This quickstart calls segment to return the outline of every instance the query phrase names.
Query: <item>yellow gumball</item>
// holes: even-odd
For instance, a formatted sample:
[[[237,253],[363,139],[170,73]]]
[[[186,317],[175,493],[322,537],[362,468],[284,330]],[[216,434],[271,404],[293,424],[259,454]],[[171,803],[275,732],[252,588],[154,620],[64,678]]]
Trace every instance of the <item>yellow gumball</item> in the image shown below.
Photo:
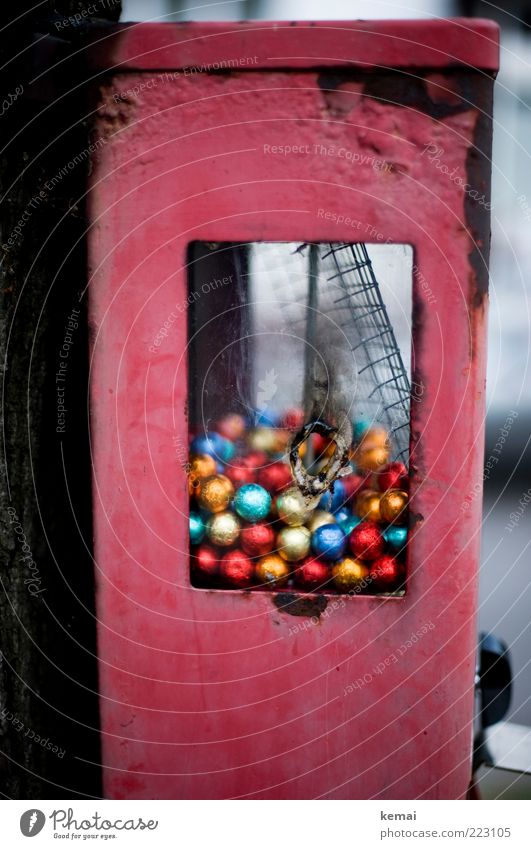
[[[227,509],[234,495],[234,488],[232,482],[225,475],[214,475],[200,481],[199,491],[197,498],[199,505],[204,509],[210,512],[215,513],[221,512]]]
[[[355,506],[356,514],[362,519],[376,522],[380,522],[382,518],[380,505],[381,499],[381,494],[373,490],[366,489],[362,491],[357,497]]]
[[[332,579],[337,589],[343,592],[347,592],[363,583],[369,574],[369,568],[358,560],[353,558],[347,557],[342,560],[333,567],[332,572]]]
[[[311,511],[308,507],[305,500],[301,494],[297,487],[291,487],[277,497],[275,504],[278,516],[286,524],[294,527],[303,525],[311,515]]]
[[[312,533],[320,527],[326,524],[336,524],[336,519],[333,514],[323,510],[316,510],[306,524],[311,533]]]
[[[310,548],[311,534],[309,530],[305,527],[286,527],[279,532],[276,539],[276,546],[281,557],[285,560],[292,562],[302,560],[308,553]]]
[[[211,517],[207,523],[206,530],[208,539],[215,545],[222,547],[227,547],[233,545],[236,541],[240,532],[240,524],[236,516],[229,511],[218,513]]]

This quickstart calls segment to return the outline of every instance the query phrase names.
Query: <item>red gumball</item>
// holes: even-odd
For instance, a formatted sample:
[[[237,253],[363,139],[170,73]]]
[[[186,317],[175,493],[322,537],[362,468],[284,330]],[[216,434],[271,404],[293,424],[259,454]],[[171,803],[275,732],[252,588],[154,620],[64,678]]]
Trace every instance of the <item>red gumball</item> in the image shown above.
[[[350,474],[340,479],[345,489],[346,496],[347,500],[351,500],[357,497],[361,490],[369,486],[370,479],[370,475],[362,476],[354,474]]]
[[[214,576],[218,573],[219,565],[219,555],[214,549],[206,545],[199,545],[191,554],[191,564],[193,571],[204,578],[210,578]]]
[[[292,474],[289,466],[281,462],[275,462],[260,469],[257,476],[257,482],[269,492],[276,493],[292,483]]]
[[[270,524],[262,523],[258,523],[242,528],[240,535],[241,546],[244,552],[251,557],[262,557],[269,553],[273,550],[275,541],[275,533]]]
[[[242,588],[250,585],[252,581],[254,570],[251,560],[247,557],[245,553],[237,549],[225,553],[220,562],[220,575],[222,579],[233,586]]]
[[[349,540],[351,550],[354,556],[362,560],[374,560],[382,555],[385,549],[385,541],[378,526],[375,522],[367,520],[360,523],[351,532]]]
[[[280,421],[280,427],[287,429],[297,431],[301,429],[304,423],[304,411],[299,408],[292,408],[285,411]]]
[[[392,462],[383,467],[375,476],[379,490],[382,492],[392,489],[407,490],[408,482],[408,473],[404,464],[400,462]]]
[[[225,476],[229,478],[236,488],[237,487],[245,484],[254,483],[256,480],[256,472],[251,466],[246,458],[236,458],[227,464],[223,472]]]
[[[394,557],[386,554],[376,559],[370,566],[369,577],[376,590],[389,591],[396,588],[400,578],[403,576],[405,570],[402,564]]]
[[[250,452],[243,458],[244,462],[248,465],[248,468],[256,471],[267,465],[270,461],[268,456],[265,452],[257,450]]]
[[[322,588],[330,581],[330,570],[327,564],[317,559],[307,558],[295,571],[294,575],[296,583],[300,586],[306,589],[313,589],[318,587]]]

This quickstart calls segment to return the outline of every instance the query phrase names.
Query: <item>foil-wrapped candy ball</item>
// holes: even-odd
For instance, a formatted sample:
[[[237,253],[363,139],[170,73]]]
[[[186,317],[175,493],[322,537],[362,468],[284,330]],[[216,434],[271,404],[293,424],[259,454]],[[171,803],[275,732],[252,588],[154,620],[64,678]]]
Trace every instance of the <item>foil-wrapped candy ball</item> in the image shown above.
[[[355,510],[358,516],[365,520],[376,522],[382,521],[380,504],[381,498],[381,493],[368,489],[363,491],[356,497]]]
[[[291,470],[287,464],[280,462],[276,462],[265,466],[258,471],[257,482],[266,489],[269,493],[276,493],[291,485],[293,481]]]
[[[336,523],[343,527],[343,523],[351,518],[352,514],[350,510],[346,507],[342,507],[334,513],[334,516]]]
[[[233,586],[241,588],[247,587],[252,583],[254,575],[254,568],[253,564],[247,555],[242,551],[235,549],[224,554],[220,561],[219,570],[220,577],[225,581]]]
[[[232,482],[224,475],[214,475],[200,481],[199,491],[197,496],[197,500],[201,508],[212,513],[218,513],[226,510],[230,503],[234,495],[234,488]]]
[[[350,557],[346,557],[332,567],[332,577],[336,588],[342,592],[347,592],[359,586],[363,586],[369,575],[369,568],[364,564],[358,560]]]
[[[205,535],[206,529],[203,519],[199,513],[195,511],[190,511],[189,520],[189,525],[190,543],[193,545],[199,545],[202,541]]]
[[[369,419],[361,418],[354,422],[353,427],[353,439],[355,443],[359,443],[362,439],[364,435],[368,432],[371,426],[371,422]]]
[[[389,457],[389,449],[381,446],[377,446],[369,448],[360,447],[355,454],[355,460],[359,469],[366,472],[375,472],[387,464]]]
[[[210,518],[207,523],[207,537],[212,543],[221,547],[228,547],[234,544],[238,538],[240,531],[240,524],[234,513],[228,511],[226,512],[217,513]]]
[[[342,558],[347,544],[347,539],[341,527],[336,524],[330,524],[319,527],[312,535],[311,544],[313,553],[319,558],[329,561],[335,561]]]
[[[198,454],[208,454],[214,457],[218,462],[220,461],[224,463],[229,461],[235,455],[235,447],[231,442],[223,437],[217,432],[212,431],[196,437],[192,441],[190,448],[190,453],[195,455]]]
[[[320,527],[324,525],[337,523],[336,517],[332,513],[318,509],[313,512],[306,525],[312,534]]]
[[[333,485],[332,490],[324,493],[319,502],[319,507],[324,510],[334,513],[342,507],[347,502],[347,496],[345,488],[341,480],[336,480]]]
[[[224,473],[231,481],[235,487],[255,482],[256,480],[256,472],[254,468],[250,466],[247,458],[236,458],[226,465]]]
[[[388,449],[390,444],[388,431],[382,425],[372,425],[364,433],[359,443],[359,450],[364,451],[371,450],[378,447]]]
[[[308,507],[304,498],[301,494],[297,487],[291,487],[278,496],[275,503],[277,513],[280,519],[286,524],[292,526],[299,526],[305,524],[311,514],[311,510]]]
[[[276,545],[279,555],[285,560],[292,562],[301,560],[307,556],[310,548],[311,533],[307,528],[300,526],[295,527],[284,527],[278,534],[276,540]]]
[[[263,451],[251,451],[244,458],[249,467],[256,471],[257,471],[270,462],[268,455]]]
[[[329,588],[330,572],[329,565],[323,561],[316,558],[309,557],[302,562],[294,571],[295,580],[297,585],[307,590],[317,589],[315,588],[325,589]]]
[[[382,494],[380,501],[380,511],[383,520],[388,523],[394,523],[400,516],[403,520],[403,516],[408,504],[408,495],[405,491],[392,489]]]
[[[383,536],[387,543],[395,552],[403,549],[407,542],[408,530],[406,526],[392,526],[385,529]]]
[[[348,537],[354,528],[361,523],[362,519],[357,516],[351,516],[343,521],[339,523],[342,528],[344,533]]]
[[[255,574],[256,580],[262,584],[266,584],[277,587],[284,585],[287,581],[290,574],[290,570],[288,565],[282,558],[275,554],[269,554],[261,559],[256,566]]]
[[[190,554],[191,569],[194,573],[205,579],[211,578],[217,575],[219,568],[219,555],[212,547],[202,544]]]
[[[276,428],[270,427],[258,427],[250,432],[248,435],[248,443],[251,449],[268,453],[268,454],[275,453],[279,450],[279,439]]]
[[[378,558],[371,564],[369,576],[371,581],[376,589],[382,591],[390,591],[398,588],[399,583],[405,573],[405,569],[397,559],[390,555],[385,554]]]
[[[240,543],[244,552],[251,557],[262,557],[271,552],[273,549],[275,541],[275,533],[271,525],[263,523],[259,523],[242,528],[240,536]]]
[[[219,420],[217,424],[217,431],[224,438],[233,442],[241,438],[244,434],[246,429],[246,425],[244,417],[235,413],[229,413]]]
[[[408,475],[407,470],[404,464],[397,461],[388,464],[376,473],[377,484],[380,491],[385,492],[390,489],[396,489],[403,490],[407,488],[408,484]]]
[[[378,526],[373,521],[363,521],[351,532],[349,540],[350,548],[355,557],[364,560],[374,560],[382,555],[385,549],[385,541]]]
[[[267,517],[271,508],[271,497],[267,491],[258,484],[253,483],[241,486],[237,491],[234,500],[234,509],[239,516],[248,522],[253,523],[260,521]]]
[[[189,493],[191,497],[199,491],[200,481],[205,478],[216,474],[217,468],[217,463],[213,456],[206,454],[192,456],[190,459],[188,479],[189,483]]]
[[[300,408],[290,408],[284,412],[280,419],[280,426],[288,430],[297,431],[301,429],[304,423],[304,411]]]
[[[354,500],[362,490],[368,488],[369,475],[362,476],[355,474],[351,474],[342,478],[341,482],[345,490],[346,501]]]

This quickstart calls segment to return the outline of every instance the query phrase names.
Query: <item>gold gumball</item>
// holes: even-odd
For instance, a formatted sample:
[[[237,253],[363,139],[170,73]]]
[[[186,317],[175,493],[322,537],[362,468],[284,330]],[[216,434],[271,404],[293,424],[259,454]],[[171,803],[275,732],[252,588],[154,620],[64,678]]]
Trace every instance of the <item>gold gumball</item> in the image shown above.
[[[276,498],[276,508],[279,518],[286,524],[294,527],[303,525],[308,519],[311,514],[311,512],[299,490],[295,487],[291,487]]]
[[[347,557],[342,560],[333,567],[332,572],[333,581],[337,589],[343,592],[346,592],[361,584],[365,580],[369,574],[369,568],[358,560],[353,558]]]
[[[403,512],[406,508],[408,503],[408,494],[404,491],[396,489],[390,489],[381,496],[380,503],[380,507],[382,518],[385,522],[390,523],[394,522]]]
[[[307,523],[307,526],[311,533],[315,532],[320,527],[326,524],[336,524],[336,519],[333,514],[323,510],[316,510]]]
[[[276,429],[271,427],[258,427],[249,433],[248,440],[250,447],[256,451],[262,451],[268,453],[276,453],[277,450],[278,440]]]
[[[364,520],[368,520],[376,522],[380,522],[382,518],[380,504],[382,495],[374,490],[366,489],[361,492],[357,497],[355,506],[356,514]]]
[[[280,586],[286,583],[290,573],[288,565],[282,558],[275,554],[270,554],[260,559],[257,564],[256,569],[256,579],[263,584],[270,584],[276,586]]]
[[[387,430],[381,425],[377,425],[368,429],[363,436],[358,447],[361,451],[370,450],[377,447],[389,449],[389,435]]]
[[[207,538],[214,544],[223,547],[227,547],[233,544],[237,540],[240,530],[240,524],[236,516],[229,511],[218,513],[211,517],[207,523]]]
[[[382,446],[376,446],[369,448],[361,447],[355,453],[355,460],[360,470],[367,472],[375,472],[387,464],[389,457],[389,449]]]
[[[213,513],[217,513],[225,511],[234,495],[234,488],[232,482],[225,475],[213,475],[200,481],[199,491],[197,498],[199,505],[204,509]]]
[[[286,527],[279,532],[276,539],[276,546],[281,557],[285,560],[292,562],[301,560],[308,554],[310,546],[311,534],[307,527]]]
[[[190,495],[196,494],[199,489],[201,480],[205,478],[216,474],[217,466],[214,458],[206,454],[192,456],[189,465],[189,491]]]

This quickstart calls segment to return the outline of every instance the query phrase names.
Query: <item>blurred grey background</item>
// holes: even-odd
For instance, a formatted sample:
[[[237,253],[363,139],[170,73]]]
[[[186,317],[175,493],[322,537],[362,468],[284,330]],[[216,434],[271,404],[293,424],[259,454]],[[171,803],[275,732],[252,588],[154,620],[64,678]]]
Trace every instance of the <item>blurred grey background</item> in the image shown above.
[[[531,486],[531,459],[529,437],[531,414],[531,381],[528,368],[530,335],[529,302],[531,271],[531,170],[529,163],[531,140],[531,3],[505,0],[501,9],[496,4],[471,0],[361,0],[244,0],[189,4],[167,0],[125,0],[121,21],[150,21],[280,19],[431,18],[464,15],[496,19],[502,28],[501,69],[495,90],[494,127],[492,240],[489,332],[488,399],[486,453],[488,459],[512,410],[518,414],[510,427],[500,461],[486,482],[483,529],[479,619],[478,630],[493,632],[510,646],[514,675],[514,690],[509,720],[531,726],[531,599],[530,580],[531,506],[523,498]]]

